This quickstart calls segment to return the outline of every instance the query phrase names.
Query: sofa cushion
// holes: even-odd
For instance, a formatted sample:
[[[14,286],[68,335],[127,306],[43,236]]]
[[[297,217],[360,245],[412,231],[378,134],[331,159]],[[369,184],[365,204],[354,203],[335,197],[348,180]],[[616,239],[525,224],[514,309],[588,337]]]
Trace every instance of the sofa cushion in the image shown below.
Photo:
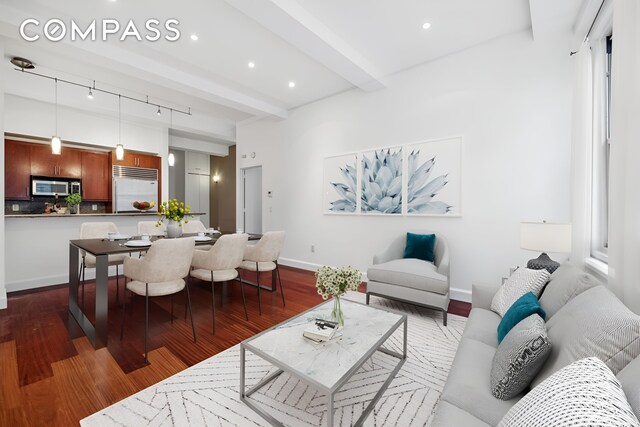
[[[534,270],[526,268],[519,268],[507,279],[497,292],[492,301],[491,310],[503,316],[513,303],[523,295],[528,292],[532,292],[538,298],[542,289],[549,279],[550,275],[546,270]]]
[[[625,393],[628,401],[637,417],[640,418],[640,357],[637,357],[618,373],[617,378],[620,382]]]
[[[597,286],[586,291],[575,297],[557,312],[547,323],[549,339],[553,345],[550,357],[538,376],[534,380],[531,386],[536,386],[555,372],[575,361],[588,357],[598,357],[616,374],[632,360],[640,354],[640,317],[632,312],[604,286]]]
[[[499,427],[532,427],[545,426],[564,427],[587,426],[636,427],[640,425],[629,405],[619,383],[606,365],[596,357],[579,360],[557,372],[531,391],[510,410],[500,422]]]
[[[463,339],[473,339],[496,348],[498,347],[497,335],[496,330],[501,319],[498,314],[489,310],[480,308],[472,308],[463,333]]]
[[[453,426],[476,427],[491,427],[490,425],[482,421],[465,411],[447,402],[441,400],[438,404],[435,415],[431,424],[431,427],[449,427]]]
[[[502,342],[502,341],[509,331],[523,320],[533,314],[537,314],[544,320],[547,316],[541,307],[537,298],[531,292],[527,292],[515,302],[507,311],[498,326],[497,332],[498,342]]]
[[[436,240],[435,234],[417,234],[407,232],[406,244],[403,258],[415,258],[430,262],[434,262],[434,252]]]
[[[592,275],[586,273],[570,263],[563,263],[551,276],[550,281],[539,298],[542,308],[546,311],[548,321],[553,315],[569,301],[583,292],[602,283]]]
[[[379,282],[425,291],[442,294],[448,293],[449,289],[449,285],[447,277],[437,272],[436,266],[432,263],[417,259],[410,258],[406,259],[397,259],[384,263],[374,265],[368,269],[367,274],[368,279]]]
[[[454,405],[486,423],[495,426],[509,410],[521,397],[505,401],[497,399],[491,394],[490,374],[492,362],[496,349],[491,346],[472,339],[463,339],[458,348],[441,399]]]
[[[537,314],[533,314],[517,324],[506,336],[499,346],[494,356],[490,375],[492,392],[495,397],[504,400],[513,398],[526,389],[542,367],[549,355],[551,346],[546,331],[544,320]]]

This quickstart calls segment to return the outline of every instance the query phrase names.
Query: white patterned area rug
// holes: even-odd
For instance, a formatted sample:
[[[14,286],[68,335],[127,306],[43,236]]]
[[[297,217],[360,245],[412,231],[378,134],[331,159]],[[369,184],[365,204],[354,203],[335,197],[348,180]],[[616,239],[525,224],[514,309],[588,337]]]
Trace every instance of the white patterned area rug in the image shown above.
[[[81,425],[86,427],[103,426],[270,426],[268,422],[239,400],[239,344],[121,401],[82,420]],[[442,313],[373,297],[370,304],[397,310],[408,314],[408,357],[405,363],[365,421],[364,426],[429,426],[466,323],[466,318],[449,314],[447,327],[442,326]],[[287,426],[326,426],[326,396],[286,373],[282,375],[252,395],[251,399]],[[371,358],[336,395],[334,426],[353,425],[396,365],[397,360],[379,351]],[[274,366],[247,351],[247,386],[253,385],[275,370]],[[401,353],[402,343],[402,326],[384,345]],[[365,294],[352,292],[345,298],[364,303]]]

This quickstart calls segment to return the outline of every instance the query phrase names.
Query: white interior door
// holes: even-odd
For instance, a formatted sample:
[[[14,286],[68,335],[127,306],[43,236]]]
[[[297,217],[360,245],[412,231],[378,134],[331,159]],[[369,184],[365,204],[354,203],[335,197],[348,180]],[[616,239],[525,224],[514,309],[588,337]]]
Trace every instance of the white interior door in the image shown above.
[[[185,204],[191,207],[191,212],[200,212],[200,176],[196,174],[186,174],[185,185]]]
[[[200,180],[199,181],[199,212],[206,214],[200,218],[206,227],[210,227],[210,217],[209,213],[210,209],[210,205],[209,201],[210,197],[210,186],[209,182],[210,178],[209,175],[198,175]]]
[[[243,169],[243,202],[244,232],[249,233],[262,233],[262,166]]]

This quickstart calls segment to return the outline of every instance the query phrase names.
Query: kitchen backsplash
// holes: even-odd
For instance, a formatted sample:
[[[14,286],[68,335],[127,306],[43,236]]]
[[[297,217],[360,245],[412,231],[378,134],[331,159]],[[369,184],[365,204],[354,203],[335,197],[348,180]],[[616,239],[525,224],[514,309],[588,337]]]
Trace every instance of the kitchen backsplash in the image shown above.
[[[54,198],[40,197],[36,200],[26,201],[5,201],[5,207],[4,209],[5,215],[18,214],[43,214],[45,211],[46,203],[54,203]],[[103,202],[82,202],[80,206],[80,213],[107,213],[107,203]],[[59,200],[59,202],[62,207],[66,207],[66,202]],[[13,210],[16,204],[18,207],[18,211]],[[94,205],[98,210],[93,210]]]

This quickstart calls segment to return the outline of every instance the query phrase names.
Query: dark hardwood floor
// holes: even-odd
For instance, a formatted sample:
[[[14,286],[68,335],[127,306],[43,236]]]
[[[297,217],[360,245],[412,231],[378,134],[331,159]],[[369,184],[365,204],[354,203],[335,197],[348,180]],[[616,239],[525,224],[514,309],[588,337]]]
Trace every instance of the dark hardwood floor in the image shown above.
[[[212,332],[211,285],[197,280],[191,282],[191,294],[198,342],[193,343],[190,322],[184,320],[184,298],[182,294],[175,295],[175,320],[171,322],[169,297],[151,298],[149,306],[149,365],[144,365],[144,299],[139,297],[128,300],[123,341],[119,338],[122,315],[121,304],[115,304],[115,279],[110,280],[109,347],[95,351],[67,310],[68,291],[66,285],[39,291],[9,294],[8,308],[0,312],[0,426],[23,426],[36,425],[59,426],[75,425],[84,417],[226,349],[259,332],[322,302],[315,289],[313,272],[281,267],[286,304],[284,308],[279,293],[262,292],[262,317],[258,312],[257,290],[253,287],[245,287],[250,321],[245,321],[239,282],[216,285],[216,336]],[[449,313],[468,316],[470,304],[452,300]],[[92,314],[94,286],[89,282],[85,293],[87,312]],[[270,285],[270,276],[263,275],[263,283]],[[256,281],[255,276],[246,278]],[[364,283],[360,290],[365,291]]]

